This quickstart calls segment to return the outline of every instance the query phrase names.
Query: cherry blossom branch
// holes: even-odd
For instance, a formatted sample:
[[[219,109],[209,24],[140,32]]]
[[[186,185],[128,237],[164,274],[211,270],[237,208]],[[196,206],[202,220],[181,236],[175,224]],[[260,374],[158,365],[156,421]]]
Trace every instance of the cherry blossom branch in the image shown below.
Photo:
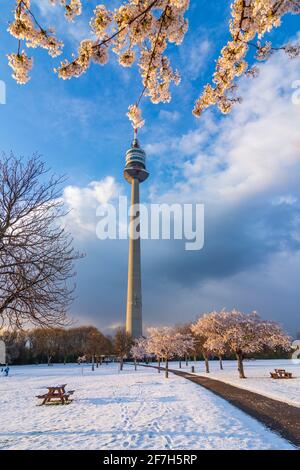
[[[265,45],[255,44],[250,41],[256,36],[260,39],[274,28],[279,26],[281,17],[287,13],[292,13],[296,14],[300,13],[300,0],[294,0],[287,2],[282,0],[270,5],[259,0],[236,0],[231,4],[232,12],[232,18],[230,25],[231,38],[222,50],[216,66],[215,72],[213,76],[213,85],[208,84],[204,87],[204,91],[196,102],[193,112],[195,116],[199,117],[203,111],[211,106],[217,105],[223,114],[231,112],[233,102],[240,101],[240,98],[231,98],[230,94],[236,89],[235,80],[243,74],[251,75],[255,77],[259,68],[255,67],[248,71],[248,64],[246,58],[249,47],[253,46],[257,49],[256,59],[261,61],[268,59],[273,51],[283,50],[292,58],[296,57],[300,55],[300,46],[297,44],[293,45],[287,44],[281,47],[273,47],[269,41]]]
[[[116,37],[122,32],[129,26],[135,22],[138,19],[143,16],[155,6],[155,4],[160,0],[153,0],[151,4],[144,10],[141,12],[135,17],[127,23],[127,25],[121,28],[115,33],[108,38],[99,43],[92,47],[95,47],[103,45],[110,41]]]
[[[155,41],[153,49],[151,55],[144,85],[143,89],[136,103],[136,106],[139,106],[141,100],[147,88],[149,78],[150,74],[150,70],[155,56],[157,46],[159,38],[161,34],[165,18],[167,13],[167,9],[169,8],[169,3],[168,3],[161,16],[160,21],[160,25]]]
[[[40,25],[35,16],[32,12],[26,5],[24,2],[24,0],[21,0],[19,5],[20,5],[24,4],[23,5],[26,11],[28,11],[28,12],[31,16],[38,27],[40,28],[41,32],[47,35],[47,31]]]

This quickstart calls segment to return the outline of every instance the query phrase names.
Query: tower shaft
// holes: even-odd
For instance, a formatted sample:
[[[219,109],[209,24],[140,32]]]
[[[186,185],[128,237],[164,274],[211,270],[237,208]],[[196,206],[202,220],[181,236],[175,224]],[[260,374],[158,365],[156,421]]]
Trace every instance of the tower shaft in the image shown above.
[[[139,189],[139,185],[148,178],[149,173],[146,167],[146,156],[137,139],[136,131],[135,130],[134,139],[130,148],[126,153],[126,162],[124,170],[124,176],[126,180],[131,186],[131,198],[130,221],[128,269],[127,303],[126,314],[126,331],[133,339],[142,336],[142,306],[141,283],[141,255],[139,207],[140,203]]]
[[[140,203],[139,190],[139,179],[135,177],[131,179],[131,201],[130,224],[129,245],[128,268],[127,308],[126,311],[126,331],[134,338],[142,336],[142,305],[141,282],[141,256],[140,237],[134,236],[136,232],[134,224],[135,216],[132,209],[134,205],[137,210]]]

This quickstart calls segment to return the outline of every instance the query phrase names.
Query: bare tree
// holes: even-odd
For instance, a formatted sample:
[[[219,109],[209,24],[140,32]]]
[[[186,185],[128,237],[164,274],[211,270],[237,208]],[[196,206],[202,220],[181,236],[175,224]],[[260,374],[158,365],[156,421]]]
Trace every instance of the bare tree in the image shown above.
[[[94,371],[95,365],[95,359],[97,362],[97,368],[98,366],[99,357],[106,352],[107,346],[107,340],[101,332],[95,327],[90,326],[88,327],[84,327],[86,336],[84,347],[84,352],[87,357],[91,357],[92,361],[92,371]]]
[[[58,355],[60,351],[60,339],[61,329],[57,328],[36,328],[29,332],[29,335],[28,335],[32,350],[34,356],[47,356],[47,362],[48,366],[49,366],[54,356]]]
[[[58,329],[58,339],[57,337],[59,348],[59,354],[63,360],[64,365],[66,365],[67,360],[69,356],[73,354],[74,350],[73,339],[72,329],[65,329],[62,328]]]
[[[119,358],[120,364],[120,370],[123,370],[124,357],[125,358],[129,356],[132,344],[133,343],[132,338],[123,328],[119,328],[116,333],[114,339],[114,351],[118,358]]]
[[[50,175],[44,164],[36,154],[31,159],[16,158],[12,153],[9,157],[2,153],[0,160],[0,320],[3,325],[13,328],[20,328],[25,324],[51,327],[65,324],[67,308],[71,302],[74,289],[74,263],[81,255],[74,250],[71,237],[62,226],[62,219],[65,214],[63,207],[63,202],[60,197],[62,178]]]

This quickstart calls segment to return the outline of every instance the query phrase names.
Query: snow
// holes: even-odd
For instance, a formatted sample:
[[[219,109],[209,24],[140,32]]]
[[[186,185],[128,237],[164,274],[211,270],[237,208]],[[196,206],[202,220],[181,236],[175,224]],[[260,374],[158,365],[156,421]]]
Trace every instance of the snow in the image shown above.
[[[300,407],[300,360],[281,359],[279,360],[250,360],[244,362],[245,374],[248,379],[239,379],[237,369],[237,365],[236,361],[223,361],[223,365],[224,371],[220,370],[218,361],[210,361],[210,374],[205,374],[205,366],[203,361],[198,361],[195,365],[195,373],[225,382],[244,389],[259,393],[268,397],[282,401],[298,407]],[[283,369],[293,374],[293,378],[281,380],[270,378],[270,371],[274,372],[274,368]],[[188,368],[182,361],[182,370],[191,372],[191,365],[194,365],[194,362],[190,362]],[[170,368],[179,369],[178,361],[170,364]]]
[[[171,374],[168,380],[154,369],[140,367],[136,372],[131,365],[125,365],[125,370],[119,374],[116,364],[101,366],[92,373],[90,366],[67,365],[41,366],[12,366],[9,378],[0,377],[0,395],[1,417],[0,449],[202,449],[294,449],[290,443],[255,420],[205,389],[184,379]],[[74,400],[70,405],[58,406],[37,406],[39,401],[35,396],[45,391],[44,387],[67,382],[67,389],[75,389]]]

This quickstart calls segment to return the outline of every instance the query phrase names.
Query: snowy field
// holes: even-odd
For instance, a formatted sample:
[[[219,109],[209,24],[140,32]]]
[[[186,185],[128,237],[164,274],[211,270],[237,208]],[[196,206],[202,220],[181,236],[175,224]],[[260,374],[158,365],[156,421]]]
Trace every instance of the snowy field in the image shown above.
[[[210,373],[206,374],[204,362],[200,361],[195,364],[195,374],[206,375],[211,378],[217,379],[222,381],[251,391],[256,392],[275,399],[300,407],[300,360],[295,361],[282,359],[283,360],[250,360],[244,362],[245,374],[247,379],[243,380],[239,379],[238,374],[236,361],[223,361],[223,365],[224,371],[220,370],[218,361],[210,361]],[[283,369],[293,374],[293,379],[284,380],[270,379],[270,371],[274,372],[274,368]],[[188,368],[182,361],[182,370],[191,372],[191,365],[194,365],[194,362],[190,362]],[[179,369],[178,362],[172,362],[169,368]]]
[[[137,372],[128,364],[122,373],[118,373],[117,365],[102,365],[92,373],[90,366],[85,366],[83,372],[79,365],[29,366],[19,366],[11,367],[11,377],[0,377],[0,397],[1,419],[0,449],[294,449],[291,444],[236,408],[197,385],[171,374],[168,381],[154,369],[140,367]],[[38,401],[34,396],[45,392],[45,387],[62,384],[67,383],[67,389],[75,389],[74,402],[69,405],[59,406],[37,406]]]

